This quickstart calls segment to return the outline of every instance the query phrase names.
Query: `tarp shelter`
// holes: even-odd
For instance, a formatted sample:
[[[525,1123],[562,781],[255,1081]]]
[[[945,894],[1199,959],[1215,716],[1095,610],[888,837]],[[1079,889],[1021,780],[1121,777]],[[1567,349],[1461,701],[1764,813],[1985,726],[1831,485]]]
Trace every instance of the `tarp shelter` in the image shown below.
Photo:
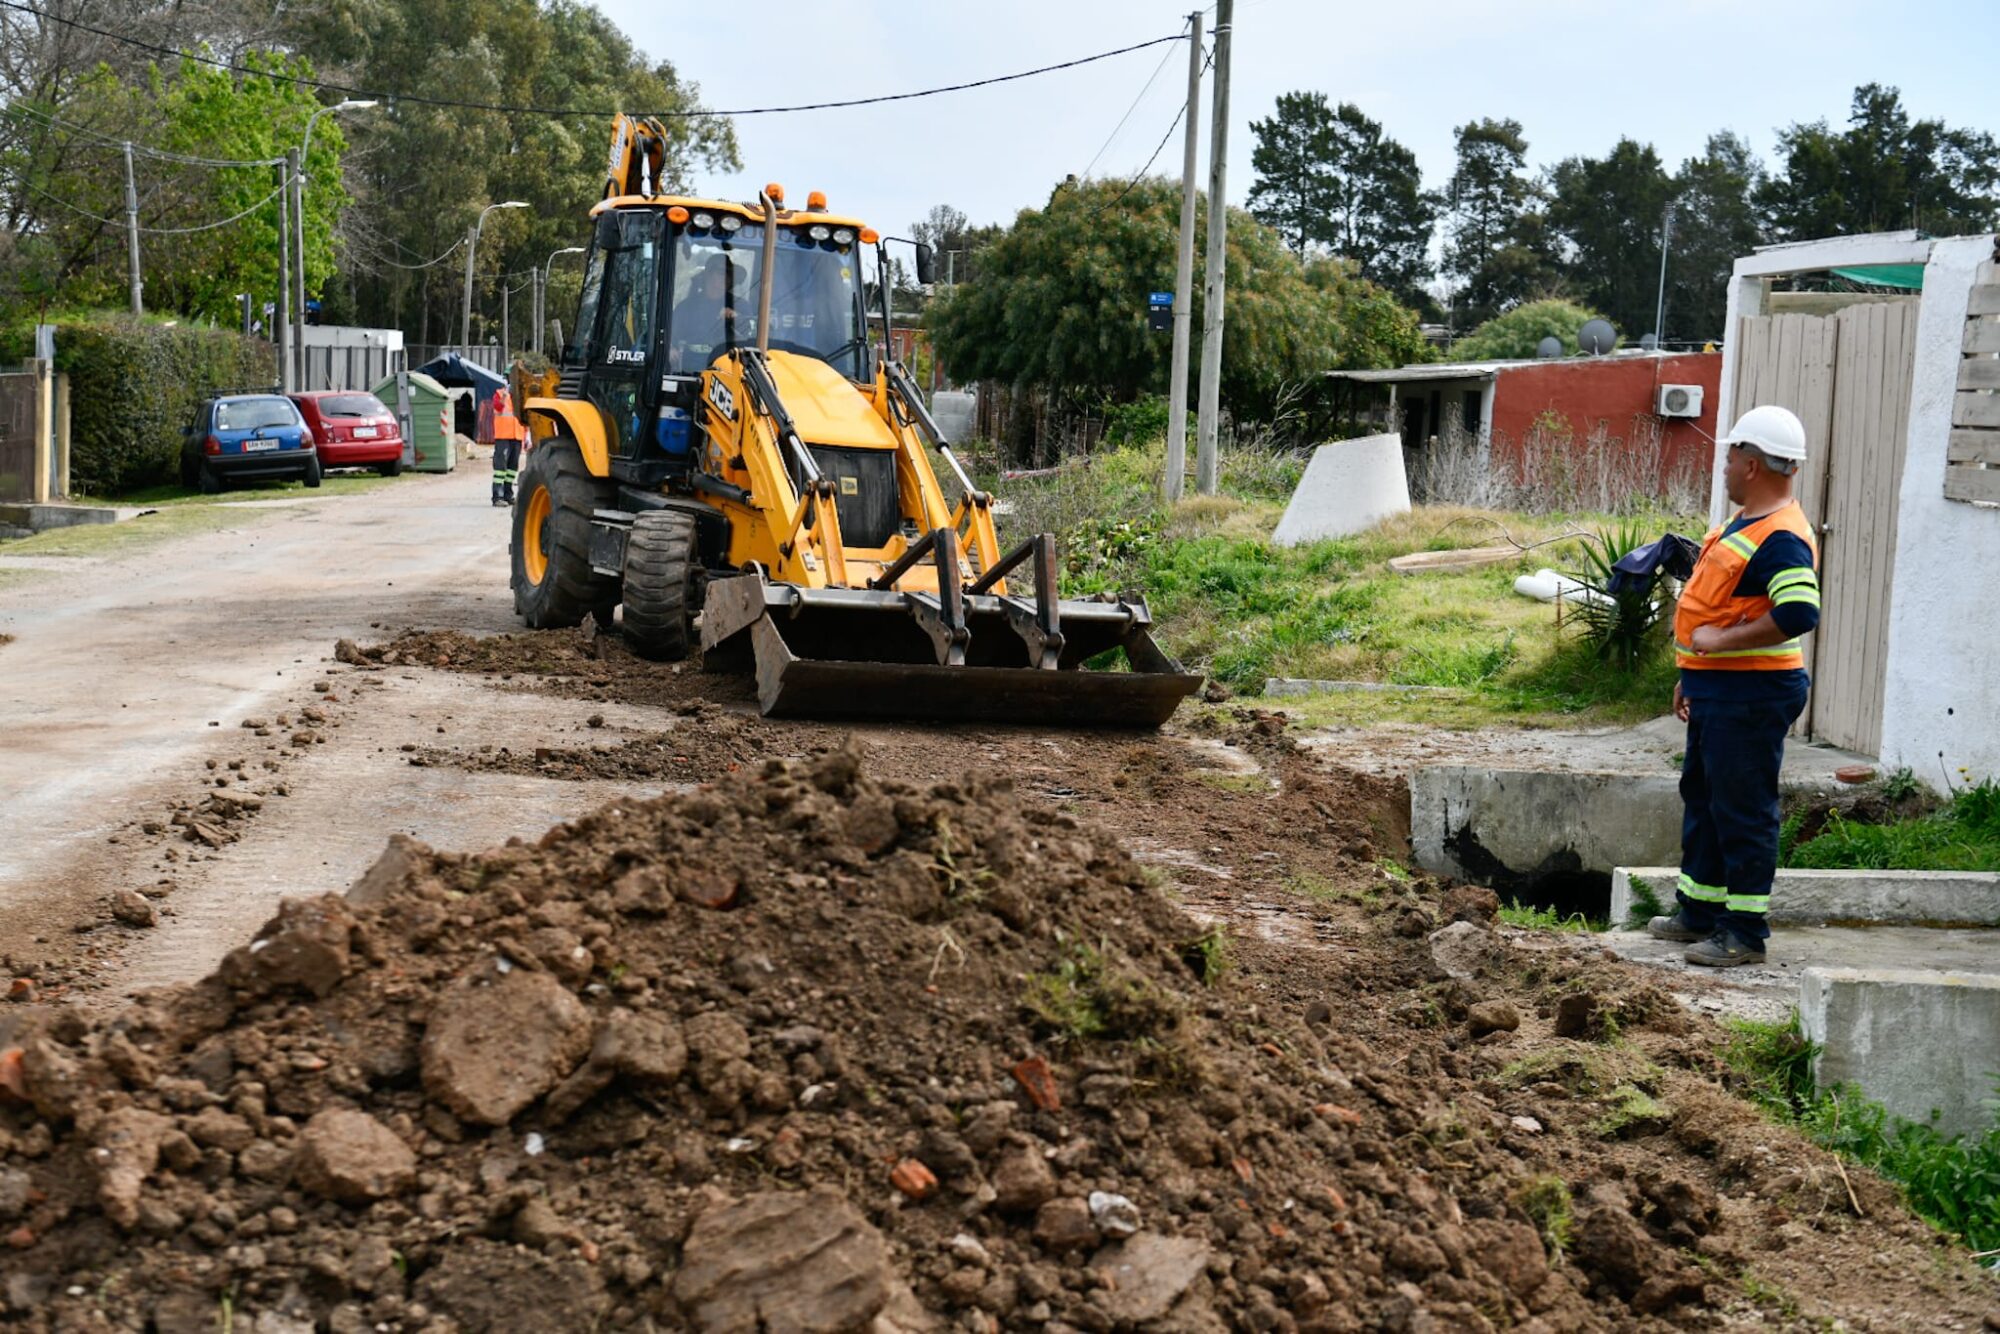
[[[451,393],[435,379],[422,372],[409,372],[408,377],[411,427],[412,469],[428,472],[449,472],[455,468],[456,452],[448,420],[451,409]],[[392,375],[375,385],[372,392],[395,412],[397,402],[397,377]]]
[[[447,389],[470,388],[474,391],[475,407],[484,407],[494,391],[507,385],[506,379],[499,374],[466,360],[457,352],[443,354],[416,368],[416,372],[425,375]]]

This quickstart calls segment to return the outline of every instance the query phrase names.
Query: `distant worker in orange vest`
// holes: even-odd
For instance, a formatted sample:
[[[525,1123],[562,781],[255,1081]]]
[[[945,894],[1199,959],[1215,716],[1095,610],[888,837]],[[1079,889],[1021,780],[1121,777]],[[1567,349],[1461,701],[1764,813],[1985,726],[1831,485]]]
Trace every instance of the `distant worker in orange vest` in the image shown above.
[[[492,504],[496,506],[511,506],[514,500],[514,484],[517,478],[522,446],[523,428],[514,411],[509,390],[503,387],[495,390],[491,399],[493,445]]]
[[[1683,845],[1675,913],[1650,919],[1648,931],[1657,938],[1688,943],[1686,962],[1715,968],[1764,962],[1769,906],[1780,841],[1779,778],[1787,733],[1804,708],[1809,687],[1800,640],[1819,624],[1821,602],[1815,536],[1792,488],[1806,453],[1806,431],[1797,416],[1780,406],[1758,406],[1743,415],[1722,442],[1727,448],[1723,477],[1729,500],[1740,508],[1727,523],[1710,531],[1677,606],[1674,629],[1680,678],[1674,692],[1673,711],[1688,726],[1680,789],[1684,804]]]

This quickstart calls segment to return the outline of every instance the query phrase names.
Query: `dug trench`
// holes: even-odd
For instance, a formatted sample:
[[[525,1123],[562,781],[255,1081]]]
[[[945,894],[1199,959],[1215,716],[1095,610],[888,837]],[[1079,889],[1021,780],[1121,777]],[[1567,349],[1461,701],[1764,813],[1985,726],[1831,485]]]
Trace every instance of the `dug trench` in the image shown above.
[[[346,893],[297,898],[204,978],[98,1013],[29,1001],[0,1008],[0,1318],[22,1329],[268,1330],[1573,1329],[1726,1327],[1973,1328],[1997,1299],[1987,1275],[1900,1209],[1890,1188],[1761,1117],[1727,1090],[1718,1031],[1587,944],[1495,926],[1491,893],[1409,875],[1401,784],[1329,768],[1295,747],[1283,715],[1216,706],[1159,737],[772,724],[715,679],[634,662],[613,642],[578,633],[472,641],[415,635],[348,653],[341,674],[445,662],[499,690],[585,703],[604,715],[568,744],[407,748],[412,768],[632,781],[663,788],[484,853],[443,852],[401,839]]]

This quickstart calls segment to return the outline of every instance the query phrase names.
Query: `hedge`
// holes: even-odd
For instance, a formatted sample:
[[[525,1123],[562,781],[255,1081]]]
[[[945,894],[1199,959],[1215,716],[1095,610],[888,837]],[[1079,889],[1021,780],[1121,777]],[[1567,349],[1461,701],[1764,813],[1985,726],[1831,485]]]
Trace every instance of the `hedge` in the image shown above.
[[[182,431],[205,396],[221,390],[269,388],[277,380],[272,345],[229,330],[138,321],[124,315],[89,314],[55,318],[55,367],[70,377],[72,490],[79,495],[115,493],[173,480],[176,476]],[[0,331],[0,363],[16,363],[33,354],[33,325],[23,324]]]

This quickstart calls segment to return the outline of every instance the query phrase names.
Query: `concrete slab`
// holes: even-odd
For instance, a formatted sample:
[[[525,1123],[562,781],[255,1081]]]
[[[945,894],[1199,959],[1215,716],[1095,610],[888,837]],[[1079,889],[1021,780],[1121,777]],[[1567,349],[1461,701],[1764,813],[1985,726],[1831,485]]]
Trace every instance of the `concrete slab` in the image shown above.
[[[1471,880],[1502,890],[1531,887],[1554,876],[1597,875],[1600,889],[1615,867],[1637,864],[1642,849],[1649,864],[1679,857],[1681,814],[1676,775],[1658,770],[1649,773],[1543,770],[1506,770],[1474,766],[1431,766],[1418,769],[1411,778],[1412,839],[1417,863],[1430,872]]]
[[[1809,1039],[1822,1045],[1813,1070],[1818,1085],[1851,1084],[1896,1114],[1919,1123],[1932,1120],[1947,1134],[1979,1135],[1995,1123],[1988,1104],[2000,1069],[2000,975],[1941,972],[1933,969],[1815,968],[1806,971],[1800,990],[1801,1029]]]
[[[976,423],[977,395],[971,391],[952,391],[940,390],[932,396],[931,412],[946,440],[953,442],[964,442],[972,437]]]
[[[56,503],[0,503],[0,525],[37,532],[60,528],[119,522],[158,511],[150,508]]]
[[[1770,917],[1775,924],[1848,925],[1895,925],[1941,927],[2000,927],[2000,873],[1784,869],[1776,873]],[[1678,874],[1676,867],[1618,867],[1612,874],[1611,922],[1624,925],[1631,913],[1634,879],[1651,889],[1662,905],[1671,905]]]
[[[2000,929],[1957,930],[1914,927],[1778,927],[1769,943],[1767,963],[1722,970],[1687,965],[1683,957],[1685,945],[1657,940],[1639,931],[1613,930],[1593,938],[1618,957],[1655,971],[1662,985],[1692,1009],[1720,1017],[1735,1017],[1781,1022],[1799,1005],[1801,980],[1810,968],[1934,969],[1975,973],[1993,970],[2000,959]]]
[[[1270,541],[1276,546],[1289,546],[1361,532],[1384,518],[1411,510],[1400,435],[1383,434],[1323,445],[1316,449]]]

